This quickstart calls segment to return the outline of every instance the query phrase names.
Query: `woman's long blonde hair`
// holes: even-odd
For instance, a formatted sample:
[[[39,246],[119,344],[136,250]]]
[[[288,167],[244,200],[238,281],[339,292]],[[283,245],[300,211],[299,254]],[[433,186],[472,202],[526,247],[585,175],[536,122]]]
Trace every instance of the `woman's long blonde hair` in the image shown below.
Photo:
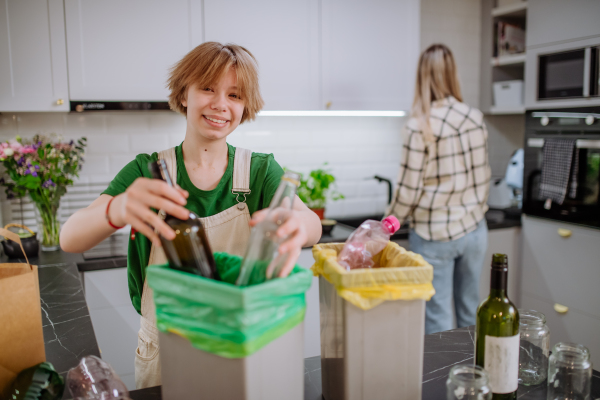
[[[430,111],[432,102],[438,100],[451,96],[462,102],[462,96],[458,79],[457,70],[454,58],[449,48],[442,44],[433,44],[426,49],[421,55],[419,60],[413,105],[412,108],[412,117],[419,120],[422,132],[426,141],[433,141],[434,137],[430,123]]]

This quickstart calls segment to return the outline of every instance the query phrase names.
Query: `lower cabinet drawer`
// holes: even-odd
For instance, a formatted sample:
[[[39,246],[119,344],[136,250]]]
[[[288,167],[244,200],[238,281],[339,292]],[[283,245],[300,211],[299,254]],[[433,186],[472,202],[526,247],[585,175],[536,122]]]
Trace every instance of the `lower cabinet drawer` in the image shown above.
[[[540,219],[527,216],[523,218],[522,233],[523,237],[522,248],[522,272],[521,289],[523,294],[542,299],[548,302],[564,304],[584,314],[592,315],[600,319],[600,291],[598,287],[600,280],[600,230],[581,227],[565,223]]]
[[[565,314],[560,314],[554,310],[554,304],[524,294],[521,299],[522,306],[519,309],[532,309],[543,313],[546,317],[550,333],[551,347],[558,342],[571,342],[585,345],[590,350],[592,361],[595,367],[600,365],[600,319],[596,318],[576,312],[570,309]],[[562,304],[568,307],[570,304]]]

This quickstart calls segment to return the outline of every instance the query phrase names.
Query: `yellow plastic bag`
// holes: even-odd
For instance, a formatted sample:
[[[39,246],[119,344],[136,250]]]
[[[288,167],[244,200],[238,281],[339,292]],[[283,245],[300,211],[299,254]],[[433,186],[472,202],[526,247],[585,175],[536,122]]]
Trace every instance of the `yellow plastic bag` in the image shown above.
[[[408,251],[393,242],[389,242],[384,249],[373,257],[375,264],[381,268],[347,270],[337,262],[338,253],[343,249],[344,243],[318,244],[313,247],[313,256],[316,262],[311,268],[315,276],[322,276],[336,288],[338,295],[363,310],[368,310],[387,300],[409,300],[420,299],[429,300],[435,293],[432,283],[433,277],[433,267],[423,259],[421,255]]]

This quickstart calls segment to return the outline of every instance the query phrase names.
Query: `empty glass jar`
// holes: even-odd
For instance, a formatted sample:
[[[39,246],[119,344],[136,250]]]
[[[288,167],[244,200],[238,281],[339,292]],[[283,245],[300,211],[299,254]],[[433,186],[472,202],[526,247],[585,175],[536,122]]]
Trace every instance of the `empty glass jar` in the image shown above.
[[[519,310],[520,322],[520,342],[519,365],[519,383],[527,386],[540,384],[546,380],[547,376],[550,341],[550,333],[548,328],[545,323],[546,321],[544,314],[533,310]]]
[[[586,400],[590,399],[591,391],[592,369],[589,350],[584,346],[579,344],[560,342],[553,347],[552,354],[549,358],[548,381],[547,400]]]
[[[457,365],[451,368],[448,379],[446,383],[447,389],[447,400],[492,400],[492,393],[489,384],[489,377],[486,371],[479,366],[471,365]]]

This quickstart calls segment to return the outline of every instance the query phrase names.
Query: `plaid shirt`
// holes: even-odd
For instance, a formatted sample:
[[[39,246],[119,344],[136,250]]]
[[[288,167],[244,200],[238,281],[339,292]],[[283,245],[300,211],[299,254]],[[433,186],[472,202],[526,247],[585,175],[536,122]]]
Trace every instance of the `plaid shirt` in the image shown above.
[[[430,123],[435,140],[430,143],[425,142],[417,119],[411,117],[404,128],[404,142],[398,180],[398,187],[387,213],[394,215],[402,222],[411,216],[411,225],[419,236],[427,240],[448,241],[457,239],[476,229],[478,223],[483,219],[488,208],[487,203],[491,173],[488,160],[487,138],[488,134],[480,111],[460,102],[452,96],[432,103]]]

